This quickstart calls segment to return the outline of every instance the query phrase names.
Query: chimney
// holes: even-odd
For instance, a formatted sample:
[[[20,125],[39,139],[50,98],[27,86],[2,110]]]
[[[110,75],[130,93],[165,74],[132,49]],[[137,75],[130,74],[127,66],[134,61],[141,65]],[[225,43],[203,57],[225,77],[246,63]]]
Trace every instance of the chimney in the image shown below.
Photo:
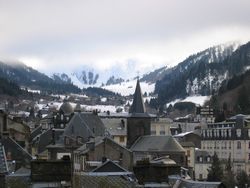
[[[55,131],[56,130],[52,129],[52,145],[55,145]]]
[[[7,132],[7,114],[4,113],[3,118],[3,132]]]

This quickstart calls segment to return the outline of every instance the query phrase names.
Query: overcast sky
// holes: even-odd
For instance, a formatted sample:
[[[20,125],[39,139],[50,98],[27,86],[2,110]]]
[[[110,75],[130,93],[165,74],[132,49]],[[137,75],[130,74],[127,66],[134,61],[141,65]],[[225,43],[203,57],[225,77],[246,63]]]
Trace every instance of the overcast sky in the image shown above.
[[[250,0],[244,0],[165,0],[44,0],[0,0],[0,60],[19,60],[30,66],[48,74],[52,72],[66,72],[83,67],[100,71],[114,70],[117,68],[125,70],[129,67],[136,71],[146,71],[166,65],[173,66],[191,54],[205,49],[212,46],[230,41],[239,40],[243,42],[250,40]]]

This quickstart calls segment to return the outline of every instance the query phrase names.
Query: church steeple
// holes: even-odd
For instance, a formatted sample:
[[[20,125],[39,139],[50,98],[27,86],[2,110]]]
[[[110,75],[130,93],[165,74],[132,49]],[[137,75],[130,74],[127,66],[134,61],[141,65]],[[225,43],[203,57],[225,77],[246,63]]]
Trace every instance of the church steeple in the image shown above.
[[[130,108],[129,113],[134,114],[145,114],[146,112],[144,103],[141,90],[139,79],[138,78],[136,87],[135,92],[133,98],[133,102],[131,107]]]
[[[139,80],[138,78],[132,105],[129,111],[130,114],[129,115],[127,121],[127,147],[130,148],[133,143],[141,136],[148,135],[150,135],[151,131],[151,119],[150,115],[146,112],[146,110],[143,99],[140,84]]]

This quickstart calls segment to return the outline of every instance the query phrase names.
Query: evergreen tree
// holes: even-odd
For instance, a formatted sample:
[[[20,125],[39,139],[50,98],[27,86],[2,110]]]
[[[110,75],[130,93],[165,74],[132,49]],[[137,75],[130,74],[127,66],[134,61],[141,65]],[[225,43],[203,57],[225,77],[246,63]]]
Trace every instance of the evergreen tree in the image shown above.
[[[245,171],[241,171],[239,174],[238,173],[236,177],[237,181],[237,186],[241,188],[243,188],[247,186],[245,185],[249,185],[249,179]]]
[[[223,179],[223,183],[225,184],[227,188],[234,188],[236,183],[235,182],[234,175],[232,170],[231,155],[230,155],[226,164],[225,171]]]
[[[218,157],[216,153],[215,152],[212,158],[212,162],[211,166],[208,170],[207,182],[208,181],[213,181],[218,182],[222,181],[223,175],[223,171],[222,167],[221,162]]]

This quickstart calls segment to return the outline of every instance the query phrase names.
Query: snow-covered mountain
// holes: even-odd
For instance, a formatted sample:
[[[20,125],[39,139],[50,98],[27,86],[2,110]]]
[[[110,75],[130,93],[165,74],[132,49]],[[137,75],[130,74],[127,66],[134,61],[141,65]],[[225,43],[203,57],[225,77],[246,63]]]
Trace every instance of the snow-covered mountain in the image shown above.
[[[46,92],[53,93],[55,92],[60,93],[69,92],[73,92],[77,93],[80,92],[79,88],[73,85],[68,82],[61,82],[61,83],[57,81],[52,79],[46,75],[26,65],[21,62],[15,61],[17,62],[6,62],[0,61],[0,77],[3,78],[7,79],[9,81],[16,83],[19,87],[24,88],[30,90],[40,90]]]
[[[166,73],[163,78],[157,81],[156,84],[155,91],[158,96],[158,101],[163,104],[176,99],[180,98],[184,98],[188,96],[197,95],[207,96],[217,92],[220,87],[222,82],[230,78],[235,74],[240,74],[244,72],[247,68],[249,66],[250,62],[247,58],[249,55],[248,47],[250,44],[243,45],[241,46],[237,43],[231,43],[229,44],[221,45],[209,48],[203,51],[196,54],[192,55],[176,66],[170,69],[167,69]]]
[[[98,81],[99,81],[99,74],[94,72],[95,71],[91,71],[79,70],[81,71],[76,71],[69,73],[55,73],[50,77],[54,80],[60,83],[71,83],[77,86],[82,89],[82,88],[93,87],[93,86],[98,87],[101,85]]]
[[[220,87],[222,82],[230,78],[234,73],[239,74],[243,66],[245,70],[249,68],[250,64],[235,66],[238,60],[235,56],[241,56],[242,48],[239,43],[233,42],[208,48],[205,50],[192,55],[173,67],[164,66],[153,71],[143,75],[140,79],[141,83],[142,91],[146,96],[157,97],[158,95],[158,102],[162,104],[178,99],[184,98],[190,96],[208,96],[217,91]],[[121,76],[113,76],[112,72],[118,74],[119,71],[105,72],[105,77],[100,73],[95,73],[93,71],[76,71],[72,73],[60,75],[62,81],[66,82],[70,82],[81,88],[93,87],[100,87],[120,94],[124,96],[130,95],[134,93],[136,82],[136,78],[129,79]]]

